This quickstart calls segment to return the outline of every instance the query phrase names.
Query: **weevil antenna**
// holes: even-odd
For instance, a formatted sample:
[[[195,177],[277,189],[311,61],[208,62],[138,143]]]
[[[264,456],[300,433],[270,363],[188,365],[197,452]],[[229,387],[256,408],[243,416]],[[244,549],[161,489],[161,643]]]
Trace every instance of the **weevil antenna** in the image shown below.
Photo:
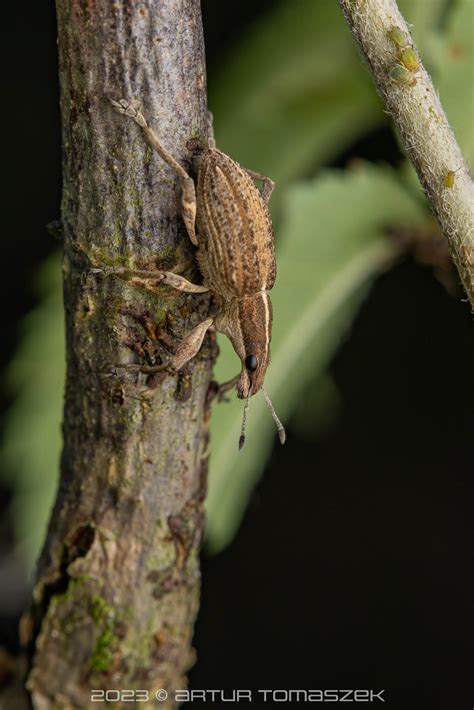
[[[284,428],[279,418],[267,393],[262,386],[262,392],[264,396],[266,402],[269,408],[277,428],[279,439],[281,444],[284,444],[286,440],[286,433]]]
[[[245,443],[246,433],[246,429],[247,415],[249,407],[250,395],[246,397],[243,413],[242,420],[241,432],[239,440],[239,450],[241,450]]]

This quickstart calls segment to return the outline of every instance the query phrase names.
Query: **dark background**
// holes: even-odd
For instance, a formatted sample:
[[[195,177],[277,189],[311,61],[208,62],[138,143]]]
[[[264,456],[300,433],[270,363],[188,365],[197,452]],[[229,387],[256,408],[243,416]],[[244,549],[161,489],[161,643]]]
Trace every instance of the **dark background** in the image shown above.
[[[472,465],[474,335],[468,305],[450,297],[429,271],[408,258],[378,280],[345,342],[340,347],[330,367],[343,401],[342,414],[332,430],[311,441],[300,439],[290,426],[288,444],[274,454],[254,495],[237,538],[225,551],[213,558],[203,557],[202,606],[196,629],[197,662],[190,677],[192,688],[384,688],[389,710],[471,708],[473,576]],[[2,147],[3,237],[1,241],[2,366],[14,355],[21,319],[34,304],[32,281],[39,262],[59,245],[44,229],[47,222],[59,217],[60,185],[60,142],[54,8],[50,1],[4,5],[1,38],[3,76]],[[203,0],[209,74],[250,22],[274,3],[270,1],[228,0],[224,3]],[[339,164],[354,156],[397,161],[396,143],[388,129],[368,136],[339,159]],[[0,615],[0,643],[15,648],[17,619]],[[13,537],[7,515],[2,517],[3,550]],[[0,487],[0,510],[6,510],[10,491]],[[2,412],[9,403],[2,394]]]

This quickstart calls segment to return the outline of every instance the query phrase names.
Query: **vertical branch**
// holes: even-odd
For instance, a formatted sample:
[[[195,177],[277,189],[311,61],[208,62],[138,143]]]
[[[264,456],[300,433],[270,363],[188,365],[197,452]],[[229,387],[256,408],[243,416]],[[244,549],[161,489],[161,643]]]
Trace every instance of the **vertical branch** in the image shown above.
[[[423,188],[450,246],[451,253],[467,295],[474,309],[474,187],[471,175],[450,127],[430,77],[424,67],[411,38],[407,25],[397,6],[396,0],[338,0],[349,26],[366,58],[378,89],[395,123],[406,150],[416,170]]]
[[[193,253],[180,216],[179,190],[175,174],[147,145],[137,125],[113,112],[109,98],[138,100],[168,150],[188,169],[191,162],[185,143],[195,135],[205,141],[207,132],[205,64],[199,0],[57,0],[63,143],[64,294],[67,330],[67,373],[60,486],[39,564],[32,607],[23,620],[23,634],[30,650],[28,686],[35,708],[89,707],[91,688],[141,688],[150,693],[182,687],[192,659],[191,639],[199,598],[198,554],[202,528],[206,475],[207,410],[206,397],[214,349],[210,335],[200,354],[180,376],[167,371],[151,377],[114,371],[113,365],[126,362],[165,363],[173,342],[203,318],[209,305],[207,295],[184,295],[163,287],[158,296],[125,281],[96,273],[91,267],[104,264],[146,269],[165,268],[195,278]],[[161,707],[174,707],[171,699]]]

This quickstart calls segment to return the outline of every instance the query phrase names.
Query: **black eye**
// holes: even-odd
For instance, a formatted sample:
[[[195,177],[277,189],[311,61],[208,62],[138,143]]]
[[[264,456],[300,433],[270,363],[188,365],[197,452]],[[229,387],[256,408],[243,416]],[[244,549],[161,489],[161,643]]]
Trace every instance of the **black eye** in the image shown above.
[[[245,359],[245,366],[248,371],[253,372],[256,370],[258,366],[258,362],[257,357],[253,354],[249,354]]]

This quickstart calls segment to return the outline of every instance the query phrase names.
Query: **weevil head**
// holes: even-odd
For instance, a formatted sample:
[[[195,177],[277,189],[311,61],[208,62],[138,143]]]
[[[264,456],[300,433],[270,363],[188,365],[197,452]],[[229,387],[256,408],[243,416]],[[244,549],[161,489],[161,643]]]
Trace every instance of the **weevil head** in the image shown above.
[[[222,315],[220,322],[216,320],[216,327],[227,335],[241,361],[242,368],[239,380],[237,384],[237,394],[239,398],[244,399],[257,393],[263,384],[270,357],[270,345],[272,326],[272,308],[269,296],[264,290],[253,295],[237,299],[232,304]]]

